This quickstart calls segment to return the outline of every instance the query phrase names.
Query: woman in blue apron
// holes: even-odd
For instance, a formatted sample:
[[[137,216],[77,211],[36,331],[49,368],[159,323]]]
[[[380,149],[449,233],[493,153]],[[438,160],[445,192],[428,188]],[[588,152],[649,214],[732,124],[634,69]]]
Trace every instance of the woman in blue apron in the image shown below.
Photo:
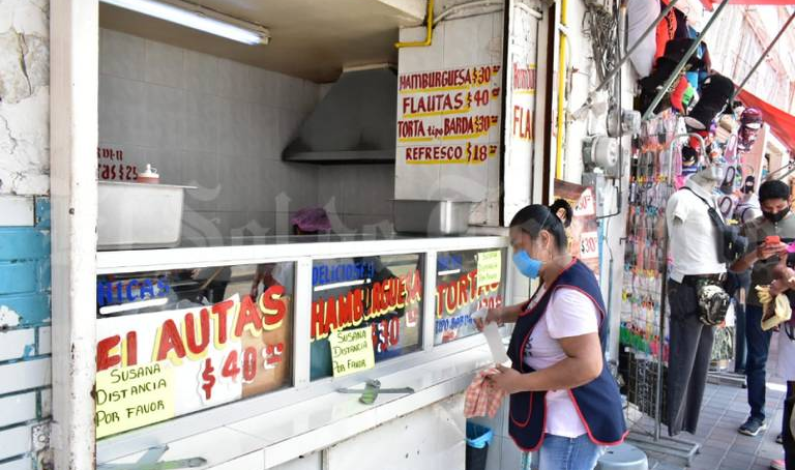
[[[603,343],[608,334],[608,325],[599,285],[592,271],[567,251],[568,240],[561,220],[545,205],[530,205],[519,211],[510,224],[510,232],[513,260],[520,272],[531,279],[540,278],[540,286],[529,301],[518,305],[490,310],[485,322],[516,323],[508,351],[512,364],[512,368],[498,367],[500,371],[491,380],[510,395],[510,436],[524,452],[539,451],[539,470],[592,470],[605,446],[619,445],[627,434],[618,387],[604,360]]]

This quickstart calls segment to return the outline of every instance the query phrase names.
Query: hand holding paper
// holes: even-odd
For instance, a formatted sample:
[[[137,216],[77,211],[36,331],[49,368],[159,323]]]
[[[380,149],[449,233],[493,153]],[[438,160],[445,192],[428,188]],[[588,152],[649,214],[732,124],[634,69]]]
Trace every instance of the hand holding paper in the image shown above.
[[[491,321],[482,326],[482,332],[485,336],[492,355],[493,360],[497,364],[501,364],[510,363],[510,359],[507,355],[504,348],[498,326],[495,321]],[[477,322],[478,321],[484,322],[489,310],[484,308],[477,311],[471,315],[471,318]]]

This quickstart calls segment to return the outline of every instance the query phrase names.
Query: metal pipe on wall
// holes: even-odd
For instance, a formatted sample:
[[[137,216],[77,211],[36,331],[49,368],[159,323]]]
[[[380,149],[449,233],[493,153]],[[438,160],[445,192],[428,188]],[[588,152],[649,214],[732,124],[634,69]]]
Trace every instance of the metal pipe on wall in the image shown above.
[[[399,42],[395,43],[395,48],[418,47],[427,47],[431,45],[433,37],[433,28],[434,22],[433,18],[434,4],[434,0],[428,0],[428,9],[426,21],[427,23],[426,33],[426,37],[424,41],[404,42]]]

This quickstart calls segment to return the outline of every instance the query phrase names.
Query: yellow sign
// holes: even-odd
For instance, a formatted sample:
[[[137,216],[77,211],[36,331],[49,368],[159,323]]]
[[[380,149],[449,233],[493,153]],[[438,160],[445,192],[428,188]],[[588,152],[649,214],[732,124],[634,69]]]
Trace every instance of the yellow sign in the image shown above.
[[[478,287],[491,285],[499,283],[501,278],[501,251],[490,251],[492,252],[479,253],[477,256],[477,285]]]
[[[96,437],[101,438],[169,419],[175,417],[173,370],[169,365],[157,363],[110,369],[98,372],[96,378],[96,408],[95,415]]]
[[[375,363],[373,342],[372,337],[371,326],[344,331],[336,330],[329,337],[331,349],[333,372],[334,377],[339,377],[365,370],[373,368]]]

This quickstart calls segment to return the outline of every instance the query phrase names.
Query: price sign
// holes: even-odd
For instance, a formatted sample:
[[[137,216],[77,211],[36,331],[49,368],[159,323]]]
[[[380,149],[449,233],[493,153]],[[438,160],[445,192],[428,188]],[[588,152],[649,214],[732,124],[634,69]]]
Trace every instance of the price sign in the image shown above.
[[[580,238],[580,258],[584,260],[585,259],[589,259],[598,258],[599,255],[598,250],[598,236],[597,232],[588,232],[582,234]]]

